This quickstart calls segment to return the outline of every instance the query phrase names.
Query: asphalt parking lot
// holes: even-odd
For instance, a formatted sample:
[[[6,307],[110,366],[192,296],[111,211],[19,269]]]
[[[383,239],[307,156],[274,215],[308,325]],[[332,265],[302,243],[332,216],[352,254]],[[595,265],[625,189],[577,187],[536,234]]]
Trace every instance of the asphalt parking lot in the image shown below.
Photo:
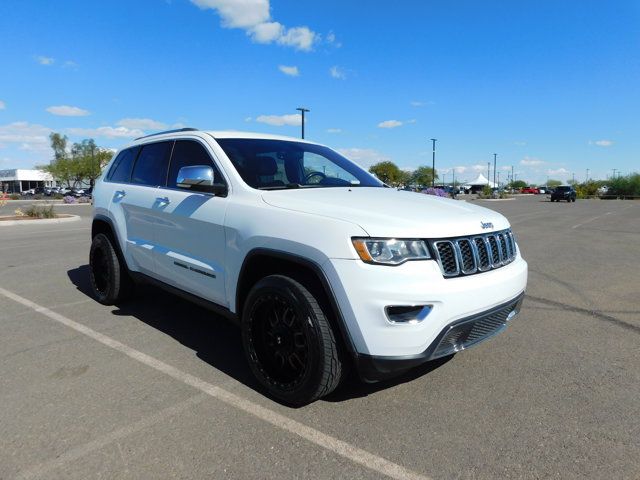
[[[153,288],[145,288],[137,299],[119,308],[102,306],[89,297],[88,264],[91,207],[87,206],[61,207],[83,216],[78,222],[0,227],[0,478],[84,479],[89,478],[445,478],[639,478],[640,470],[640,202],[585,200],[570,204],[549,202],[545,196],[523,196],[511,201],[477,202],[504,213],[510,220],[531,272],[523,311],[505,333],[451,359],[414,371],[396,380],[372,386],[351,382],[327,398],[300,409],[289,409],[264,397],[257,389],[242,355],[239,331],[211,313]]]

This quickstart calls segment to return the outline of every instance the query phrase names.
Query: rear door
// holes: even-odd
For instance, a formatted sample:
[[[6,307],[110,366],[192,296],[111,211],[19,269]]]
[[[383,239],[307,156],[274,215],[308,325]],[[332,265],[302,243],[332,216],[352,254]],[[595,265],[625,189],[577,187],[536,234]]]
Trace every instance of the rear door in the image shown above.
[[[228,183],[215,163],[213,153],[204,142],[194,139],[176,140],[168,171],[166,187],[158,189],[157,195],[161,203],[155,205],[156,225],[156,264],[158,277],[163,281],[180,289],[194,294],[223,306],[227,304],[225,293],[225,241],[224,220],[229,198],[206,193],[195,192],[178,188],[176,182],[179,169],[185,166],[205,165],[213,167],[215,183]]]
[[[124,225],[125,231],[120,231],[129,268],[153,276],[155,272],[154,248],[156,248],[154,232],[155,228],[154,207],[158,204],[157,193],[159,186],[165,184],[167,167],[174,141],[162,141],[143,145],[139,150],[128,179],[125,170],[121,174],[123,181],[112,191],[111,210],[117,225]]]

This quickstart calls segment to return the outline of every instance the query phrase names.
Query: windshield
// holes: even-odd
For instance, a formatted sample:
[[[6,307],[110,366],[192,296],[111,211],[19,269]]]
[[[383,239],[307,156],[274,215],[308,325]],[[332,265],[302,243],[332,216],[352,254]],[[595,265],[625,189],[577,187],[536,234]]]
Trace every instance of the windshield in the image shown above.
[[[568,191],[572,188],[569,186],[558,186],[557,188],[556,186],[556,191],[561,192]]]
[[[300,142],[265,139],[215,139],[225,152],[244,181],[250,186],[257,189],[272,190],[292,188],[312,188],[356,186],[361,187],[384,187],[383,183],[358,166],[327,147]]]

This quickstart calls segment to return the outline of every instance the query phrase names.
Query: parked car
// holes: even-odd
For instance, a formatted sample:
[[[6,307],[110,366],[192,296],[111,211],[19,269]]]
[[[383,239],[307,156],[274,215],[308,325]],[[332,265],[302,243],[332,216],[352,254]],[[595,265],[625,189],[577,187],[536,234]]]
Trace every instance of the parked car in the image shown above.
[[[556,187],[554,191],[551,195],[551,202],[558,202],[561,200],[565,200],[568,202],[576,202],[576,192],[572,186],[566,185],[562,185],[557,187]]]
[[[45,187],[44,189],[44,193],[46,196],[50,196],[55,194],[56,192],[57,194],[57,187]]]
[[[67,195],[71,193],[72,191],[72,189],[67,187],[60,187],[58,193],[62,195]]]
[[[546,194],[548,193],[548,189],[545,187],[538,187],[538,193],[541,194]]]
[[[141,137],[116,154],[94,187],[94,210],[89,257],[89,280],[95,298],[105,305],[119,304],[132,294],[133,282],[148,282],[204,306],[238,323],[247,362],[256,379],[272,396],[287,404],[304,405],[334,391],[350,364],[364,381],[377,381],[440,357],[450,356],[502,331],[519,312],[527,281],[527,268],[507,219],[499,213],[474,204],[387,188],[375,177],[327,146],[292,138],[236,132],[210,132],[182,129]]]
[[[22,191],[21,194],[23,196],[31,196],[35,195],[35,189],[33,188]]]
[[[526,194],[538,194],[539,192],[538,188],[537,187],[529,186],[528,187],[524,187],[521,189],[521,193]]]

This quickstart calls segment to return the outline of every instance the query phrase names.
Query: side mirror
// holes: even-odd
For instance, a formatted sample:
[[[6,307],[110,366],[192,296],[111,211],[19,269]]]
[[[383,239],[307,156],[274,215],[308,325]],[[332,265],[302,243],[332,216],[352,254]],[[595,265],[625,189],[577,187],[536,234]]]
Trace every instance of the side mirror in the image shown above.
[[[177,187],[194,191],[212,193],[218,196],[227,196],[227,189],[226,184],[214,183],[214,173],[212,167],[204,165],[182,167],[178,173],[176,183]]]

